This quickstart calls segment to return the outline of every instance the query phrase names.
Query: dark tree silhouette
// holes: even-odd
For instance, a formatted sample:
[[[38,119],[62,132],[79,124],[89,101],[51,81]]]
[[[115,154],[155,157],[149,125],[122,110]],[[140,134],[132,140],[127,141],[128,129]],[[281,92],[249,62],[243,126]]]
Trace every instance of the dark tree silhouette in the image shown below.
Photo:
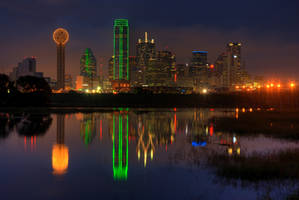
[[[46,133],[50,126],[52,122],[52,119],[50,115],[48,114],[24,114],[22,119],[20,121],[16,126],[16,129],[19,135],[26,136],[44,135]]]
[[[8,93],[9,88],[10,84],[11,84],[8,76],[4,74],[0,74],[0,94]]]
[[[8,76],[4,74],[0,74],[0,107],[1,105],[5,105],[10,102],[11,102],[12,99],[16,92],[17,92],[15,86],[14,88],[14,83],[10,81]]]
[[[17,86],[19,91],[25,93],[39,92],[46,93],[51,93],[51,89],[49,85],[45,79],[43,78],[36,77],[32,76],[22,76],[24,77],[20,77],[17,81]]]
[[[0,114],[0,139],[2,139],[7,138],[14,128],[14,120],[12,120],[10,115],[6,114]]]

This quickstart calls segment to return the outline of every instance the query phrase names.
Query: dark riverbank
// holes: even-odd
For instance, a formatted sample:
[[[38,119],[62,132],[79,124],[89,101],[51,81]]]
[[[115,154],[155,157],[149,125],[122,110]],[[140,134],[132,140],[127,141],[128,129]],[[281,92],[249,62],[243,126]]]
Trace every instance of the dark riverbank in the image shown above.
[[[241,107],[262,108],[267,108],[271,107],[284,109],[282,108],[292,109],[299,108],[299,93],[294,91],[277,92],[265,91],[263,92],[247,92],[224,93],[202,94],[191,94],[187,95],[183,94],[116,94],[118,95],[110,94],[81,94],[77,93],[57,94],[33,93],[19,93],[15,95],[11,95],[7,94],[5,97],[5,101],[1,104],[1,108],[16,107],[14,108],[27,107],[70,107],[111,108],[115,107],[148,108],[170,108],[207,107],[211,108],[212,107],[218,108],[222,107],[231,108]]]
[[[120,94],[116,95],[110,94],[51,94],[49,106],[54,107],[127,107],[164,107],[168,108],[181,107],[229,107],[233,108],[238,107],[261,107],[290,108],[299,108],[299,97],[298,93],[285,92],[283,93],[265,93],[260,92],[252,93],[231,93],[209,94],[204,95],[196,94],[185,95],[179,94]]]

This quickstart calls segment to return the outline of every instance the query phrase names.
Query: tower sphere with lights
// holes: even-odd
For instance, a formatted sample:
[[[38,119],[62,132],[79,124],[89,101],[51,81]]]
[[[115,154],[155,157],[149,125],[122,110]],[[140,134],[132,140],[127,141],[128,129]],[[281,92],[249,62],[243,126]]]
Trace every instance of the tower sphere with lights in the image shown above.
[[[53,34],[53,39],[56,44],[57,48],[57,89],[64,89],[65,85],[65,46],[69,40],[69,35],[68,31],[62,28],[59,28],[55,30]]]

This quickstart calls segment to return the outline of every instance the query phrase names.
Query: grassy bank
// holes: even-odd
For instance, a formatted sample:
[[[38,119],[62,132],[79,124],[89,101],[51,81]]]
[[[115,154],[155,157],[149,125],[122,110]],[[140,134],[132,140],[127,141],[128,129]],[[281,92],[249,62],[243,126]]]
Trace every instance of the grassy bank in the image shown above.
[[[258,112],[253,112],[239,113],[237,118],[224,117],[220,118],[215,118],[211,120],[215,123],[215,131],[220,131],[234,133],[241,135],[247,135],[252,136],[260,134],[270,137],[274,137],[278,138],[299,140],[299,112],[293,111],[262,111]]]

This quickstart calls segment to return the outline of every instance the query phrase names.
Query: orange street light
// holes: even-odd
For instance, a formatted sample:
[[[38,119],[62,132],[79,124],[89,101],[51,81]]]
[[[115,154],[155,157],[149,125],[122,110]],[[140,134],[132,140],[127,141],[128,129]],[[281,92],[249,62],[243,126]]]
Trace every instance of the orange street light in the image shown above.
[[[295,87],[295,83],[291,82],[293,83],[290,83],[290,87],[293,88]]]

